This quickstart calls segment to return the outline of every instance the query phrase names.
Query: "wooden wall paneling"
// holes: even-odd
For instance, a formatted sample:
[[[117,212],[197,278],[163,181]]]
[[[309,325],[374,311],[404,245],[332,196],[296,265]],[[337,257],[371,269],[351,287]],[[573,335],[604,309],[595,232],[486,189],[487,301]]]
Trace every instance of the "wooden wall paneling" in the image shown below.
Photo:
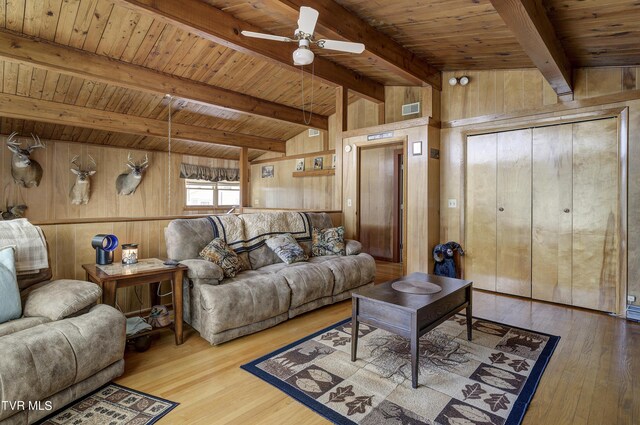
[[[529,297],[531,296],[531,151],[532,129],[503,132],[497,134],[497,270],[496,288],[498,292]]]
[[[463,244],[465,250],[464,263],[464,278],[473,281],[476,288],[496,291],[497,255],[497,160],[497,133],[467,137],[466,146],[466,198],[464,202],[465,212],[465,229],[466,235]],[[458,240],[454,237],[447,235],[447,239]]]
[[[572,305],[612,312],[617,312],[617,291],[619,276],[619,237],[618,233],[619,219],[619,208],[618,131],[616,118],[573,124],[573,268]]]
[[[3,190],[2,208],[4,208],[5,191],[11,202],[24,202],[29,206],[26,217],[35,222],[48,222],[72,219],[122,217],[156,217],[164,215],[181,215],[185,214],[184,203],[184,180],[179,178],[180,165],[184,157],[186,162],[217,167],[238,168],[238,161],[172,154],[171,191],[171,205],[167,205],[168,201],[168,174],[167,170],[168,154],[163,152],[127,149],[76,143],[42,140],[48,147],[34,151],[34,159],[38,160],[43,167],[43,176],[40,186],[36,188],[19,188],[14,184],[10,174],[10,155],[5,146],[6,136],[0,136],[2,167],[0,178],[0,184]],[[91,197],[88,204],[76,206],[70,203],[69,192],[75,181],[75,176],[70,171],[71,166],[70,162],[74,155],[80,155],[81,160],[86,164],[90,155],[97,161],[96,172],[91,181]],[[115,181],[118,174],[130,171],[125,165],[129,151],[138,162],[147,152],[150,164],[140,185],[134,194],[129,196],[118,196],[115,190]]]
[[[360,236],[359,240],[363,246],[363,250],[375,257],[390,261],[393,257],[393,217],[395,205],[393,204],[394,182],[394,151],[404,146],[400,145],[386,145],[378,147],[360,149],[360,186],[359,190],[360,202]]]
[[[384,120],[381,121],[380,111],[384,111],[384,104],[376,103],[366,99],[361,98],[349,104],[348,111],[348,130],[364,128],[384,123]]]
[[[572,192],[573,188],[572,165],[572,149],[573,131],[572,124],[533,128],[532,165],[532,290],[532,298],[565,304],[571,304],[572,272]]]
[[[428,207],[427,212],[428,226],[427,231],[429,239],[429,246],[432,248],[437,244],[446,240],[440,237],[440,200],[441,196],[440,187],[441,172],[440,159],[432,158],[430,152],[431,149],[437,149],[440,153],[440,145],[441,141],[439,128],[429,126],[427,129],[427,141],[423,149],[423,155],[427,155],[428,169],[428,180],[427,187]],[[428,259],[428,271],[433,270],[434,262],[431,252],[425,254]],[[404,247],[407,246],[405,241]]]

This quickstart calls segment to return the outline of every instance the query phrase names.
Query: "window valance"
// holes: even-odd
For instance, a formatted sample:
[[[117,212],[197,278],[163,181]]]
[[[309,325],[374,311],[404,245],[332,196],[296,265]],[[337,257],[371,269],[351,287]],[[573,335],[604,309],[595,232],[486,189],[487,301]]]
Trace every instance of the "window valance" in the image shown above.
[[[180,178],[204,180],[215,182],[222,181],[240,181],[240,176],[239,169],[235,168],[220,168],[197,165],[182,163],[180,169]]]

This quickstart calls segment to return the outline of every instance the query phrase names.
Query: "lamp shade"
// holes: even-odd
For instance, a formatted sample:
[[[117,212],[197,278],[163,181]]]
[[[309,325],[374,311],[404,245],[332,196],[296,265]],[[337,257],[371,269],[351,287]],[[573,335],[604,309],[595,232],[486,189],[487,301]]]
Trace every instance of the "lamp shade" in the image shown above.
[[[314,59],[314,53],[307,47],[302,46],[293,52],[293,57],[294,65],[300,66],[307,65],[312,63]]]

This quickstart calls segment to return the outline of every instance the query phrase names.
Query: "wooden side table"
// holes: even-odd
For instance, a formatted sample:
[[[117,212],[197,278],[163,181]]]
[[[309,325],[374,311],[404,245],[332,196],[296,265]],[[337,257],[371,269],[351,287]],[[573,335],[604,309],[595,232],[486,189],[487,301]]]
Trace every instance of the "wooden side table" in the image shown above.
[[[164,266],[161,259],[143,259],[138,264],[128,266],[110,265],[106,267],[93,264],[87,264],[82,266],[86,273],[86,280],[98,284],[103,291],[102,302],[115,308],[117,289],[146,284],[150,284],[152,302],[157,298],[155,292],[160,281],[170,280],[172,287],[172,300],[174,312],[174,329],[176,346],[183,343],[183,305],[182,288],[183,274],[188,268],[181,264],[174,266]],[[141,333],[137,337],[159,330],[155,330]]]

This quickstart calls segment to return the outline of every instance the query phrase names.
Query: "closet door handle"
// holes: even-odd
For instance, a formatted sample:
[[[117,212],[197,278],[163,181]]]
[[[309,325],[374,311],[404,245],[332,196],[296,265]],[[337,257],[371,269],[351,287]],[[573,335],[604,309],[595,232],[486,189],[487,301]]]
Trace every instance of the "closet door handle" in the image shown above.
[[[564,213],[570,213],[570,209],[566,208],[565,210],[564,208]]]
[[[499,207],[498,209],[500,212],[504,211],[504,208],[503,207]]]

